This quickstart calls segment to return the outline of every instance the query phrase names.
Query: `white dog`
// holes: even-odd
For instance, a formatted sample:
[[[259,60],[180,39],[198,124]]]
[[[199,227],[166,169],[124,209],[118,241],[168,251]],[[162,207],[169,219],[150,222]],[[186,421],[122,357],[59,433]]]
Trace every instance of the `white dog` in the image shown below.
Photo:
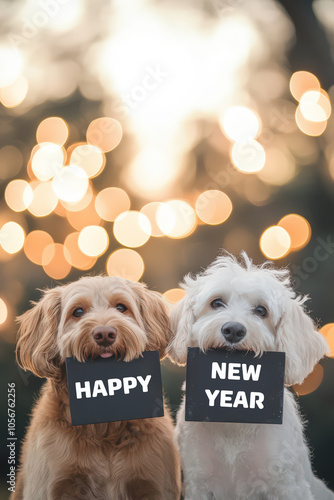
[[[194,278],[186,277],[184,287],[187,293],[172,313],[172,325],[175,335],[169,350],[170,357],[178,364],[186,364],[187,347],[199,347],[204,351],[210,348],[249,350],[260,356],[263,351],[284,351],[286,355],[286,385],[301,383],[328,349],[325,339],[316,329],[310,317],[304,312],[303,305],[307,297],[298,297],[291,288],[288,270],[273,269],[269,263],[255,267],[244,252],[241,266],[234,257],[228,255],[219,257],[208,269]],[[334,495],[312,472],[308,451],[303,434],[303,424],[299,415],[297,405],[290,390],[284,389],[283,425],[198,422],[185,422],[185,406],[183,401],[177,417],[176,438],[182,461],[186,500],[312,500],[334,499]]]

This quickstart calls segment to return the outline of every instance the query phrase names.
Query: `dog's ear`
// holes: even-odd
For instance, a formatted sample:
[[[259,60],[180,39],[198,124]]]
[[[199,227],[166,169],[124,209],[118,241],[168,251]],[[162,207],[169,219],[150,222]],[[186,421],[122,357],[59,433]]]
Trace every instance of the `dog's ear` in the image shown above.
[[[303,306],[303,300],[300,298],[292,299],[288,298],[286,306],[283,315],[280,320],[277,327],[277,333],[278,350],[286,352],[285,382],[287,385],[300,384],[310,372],[311,373],[315,365],[324,355],[328,350],[328,345],[323,335],[318,332],[312,320],[306,313]]]
[[[141,315],[148,338],[149,346],[151,350],[158,350],[159,352],[160,359],[166,356],[166,350],[171,337],[171,331],[168,310],[167,306],[159,293],[148,289],[142,284],[138,284],[137,295],[139,298],[139,307]]]
[[[190,290],[174,308],[171,313],[171,326],[173,338],[168,349],[168,356],[176,363],[180,365],[185,365],[187,361],[187,347],[190,346],[190,341],[192,326],[194,322],[194,317],[192,305],[192,293]]]
[[[43,296],[39,302],[17,319],[20,325],[16,353],[18,364],[25,370],[29,370],[38,376],[43,378],[56,377],[60,371],[57,364],[58,351],[56,341],[56,336],[60,319],[61,301],[61,286],[45,291]]]

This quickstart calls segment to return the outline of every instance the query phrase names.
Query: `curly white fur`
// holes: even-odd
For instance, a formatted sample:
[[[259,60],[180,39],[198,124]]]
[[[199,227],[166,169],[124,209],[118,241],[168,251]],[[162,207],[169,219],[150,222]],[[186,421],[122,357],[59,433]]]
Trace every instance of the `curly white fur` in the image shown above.
[[[175,336],[170,346],[169,355],[177,364],[186,364],[187,346],[199,347],[203,350],[214,348],[252,350],[258,355],[265,351],[286,351],[286,384],[290,385],[302,382],[328,349],[325,339],[316,329],[310,317],[305,313],[303,305],[308,297],[297,297],[290,285],[289,271],[275,269],[267,263],[259,267],[254,266],[247,255],[242,254],[242,265],[231,255],[220,256],[207,270],[193,278],[186,276],[184,287],[187,293],[172,312],[172,326]],[[186,500],[325,500],[334,499],[334,495],[312,472],[308,451],[303,434],[303,423],[291,392],[285,388],[283,425],[186,422],[184,418],[184,401],[179,409],[175,434],[182,461]],[[246,328],[246,335],[239,342],[232,344],[223,336],[221,329],[228,322],[239,322]],[[267,317],[262,317],[255,313],[258,306],[264,306],[268,312]],[[224,305],[214,310],[210,305],[214,299],[220,299]]]

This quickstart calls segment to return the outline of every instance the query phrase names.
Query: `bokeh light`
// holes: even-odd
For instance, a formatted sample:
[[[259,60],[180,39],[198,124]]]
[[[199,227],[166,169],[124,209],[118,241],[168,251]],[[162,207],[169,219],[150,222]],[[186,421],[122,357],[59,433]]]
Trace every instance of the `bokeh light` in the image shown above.
[[[315,391],[320,385],[323,379],[324,373],[323,367],[319,364],[316,364],[313,370],[305,379],[301,384],[296,384],[292,386],[294,390],[298,396],[301,396],[309,394]]]
[[[52,213],[56,207],[58,202],[58,198],[54,192],[51,181],[46,182],[36,183],[38,184],[33,183],[33,198],[31,202],[28,207],[29,212],[33,215],[37,217],[44,217]]]
[[[184,2],[137,0],[133,2],[84,2],[80,0],[23,0],[6,2],[2,15],[4,35],[0,48],[0,102],[2,106],[0,164],[3,197],[0,213],[0,261],[3,265],[1,296],[8,309],[8,318],[0,330],[0,340],[6,340],[5,331],[15,337],[14,318],[29,308],[28,301],[37,297],[34,289],[50,288],[74,281],[83,275],[99,275],[105,268],[108,274],[136,281],[144,279],[150,289],[159,290],[168,305],[176,304],[186,293],[177,285],[187,272],[200,272],[223,248],[237,255],[244,249],[256,264],[275,258],[278,267],[287,266],[300,278],[302,291],[312,296],[312,318],[332,319],[330,282],[334,271],[334,259],[324,259],[313,273],[312,259],[322,245],[330,247],[334,201],[334,119],[331,114],[331,101],[334,97],[331,60],[334,53],[334,8],[328,0],[313,0],[306,16],[301,3],[258,2],[202,1]],[[307,412],[321,400],[322,415],[329,415],[328,385],[331,373],[322,390],[305,401]],[[14,346],[0,345],[4,371],[11,380],[18,376],[10,355]],[[174,365],[174,378],[166,387],[174,406],[179,401],[182,370]],[[29,403],[36,384],[30,383],[20,404],[22,411]],[[333,424],[327,416],[322,427],[322,436],[332,436]],[[324,469],[318,471],[319,477],[330,475],[327,455],[323,455]],[[334,358],[334,328],[327,331]],[[292,68],[313,68],[317,76],[304,70],[293,73]],[[311,435],[312,447],[322,440],[320,435]],[[24,419],[18,419],[18,435],[23,433]],[[18,225],[9,228],[9,238],[4,239],[7,222]],[[327,370],[332,360],[324,359],[323,366]],[[320,20],[315,6],[323,12]]]
[[[299,108],[302,114],[306,120],[314,122],[323,122],[329,119],[331,112],[331,104],[328,95],[325,91],[321,89],[320,91],[309,91],[304,94],[300,100]]]
[[[78,166],[82,168],[86,173],[89,178],[95,177],[101,173],[105,165],[106,161],[105,156],[99,148],[90,144],[83,144],[76,147],[72,152],[70,158],[70,163]]]
[[[61,8],[58,9],[54,7],[47,11],[46,12],[50,13],[48,17],[48,25],[53,32],[59,33],[58,37],[63,33],[70,32],[76,28],[82,17],[85,11],[85,5],[79,0],[71,0],[70,2],[66,0],[58,3]]]
[[[31,164],[33,173],[39,180],[43,181],[47,181],[54,177],[58,171],[62,168],[64,161],[65,157],[65,153],[62,147],[56,144],[52,143],[44,143],[39,145],[32,153]]]
[[[236,142],[247,141],[250,139],[255,139],[259,135],[260,129],[260,122],[258,116],[251,110],[243,106],[233,106],[226,111],[221,121],[221,126],[223,131],[227,137]]]
[[[297,214],[288,214],[279,221],[278,225],[286,230],[290,236],[291,244],[290,250],[293,251],[299,250],[307,245],[311,237],[311,227],[308,221],[303,217]]]
[[[182,200],[171,200],[158,207],[156,218],[157,223],[161,231],[166,235],[172,238],[182,238],[187,236],[195,230],[196,226],[196,215],[194,209],[186,202]]]
[[[8,108],[12,108],[17,106],[23,102],[27,95],[29,86],[27,78],[21,75],[17,80],[10,85],[5,87],[0,87],[0,101],[4,106]]]
[[[5,200],[9,208],[16,212],[20,212],[25,210],[31,203],[33,199],[33,191],[31,187],[27,181],[21,179],[17,179],[10,182],[6,187],[4,197],[5,195]]]
[[[88,178],[86,172],[81,167],[74,165],[69,165],[58,170],[52,180],[52,187],[58,198],[61,200],[74,203],[82,199],[87,191],[89,184]]]
[[[119,215],[115,220],[113,230],[116,240],[123,245],[134,248],[144,245],[150,237],[151,233],[151,225],[148,218],[143,214],[137,211],[131,210]]]
[[[290,91],[294,98],[299,102],[304,93],[310,91],[320,91],[320,84],[318,78],[313,74],[307,71],[297,71],[291,76],[290,81]]]
[[[40,123],[37,129],[36,135],[37,143],[41,144],[44,143],[53,143],[59,146],[63,146],[67,140],[69,132],[67,123],[61,118],[53,116],[45,119]]]
[[[329,347],[329,356],[334,358],[334,323],[329,323],[327,324],[326,324],[319,330],[326,339],[327,343]]]
[[[43,267],[45,273],[49,276],[54,279],[62,279],[66,277],[69,273],[71,269],[71,266],[65,256],[65,250],[64,245],[58,243],[54,243],[56,244],[51,244],[45,247],[42,255]]]
[[[164,292],[162,296],[165,301],[169,304],[174,304],[180,301],[185,295],[185,290],[180,288],[173,288]]]
[[[111,151],[117,147],[120,142],[122,138],[123,133],[121,124],[115,119],[108,117],[102,117],[92,121],[88,126],[86,134],[87,142],[99,148],[102,152],[107,152]]]
[[[296,176],[296,164],[291,154],[287,151],[283,149],[273,148],[266,148],[266,161],[263,169],[258,172],[257,176],[265,183],[272,186],[282,186],[290,182]]]
[[[84,208],[79,211],[66,210],[66,217],[71,226],[78,231],[80,231],[88,225],[100,225],[101,219],[97,213],[95,209],[95,201],[93,197],[91,202]]]
[[[79,212],[83,210],[88,207],[91,203],[93,199],[94,195],[92,186],[89,184],[86,192],[84,196],[78,201],[74,202],[70,202],[62,200],[60,200],[60,203],[63,208],[71,212]]]
[[[2,45],[0,48],[0,66],[1,70],[0,79],[0,87],[6,87],[14,83],[19,77],[23,69],[23,60],[22,53],[17,49],[13,47]]]
[[[126,249],[119,249],[113,252],[109,257],[107,261],[106,266],[107,272],[109,276],[117,276],[133,281],[138,281],[143,274],[144,270],[144,262],[142,258],[139,253],[134,250],[124,248]]]
[[[45,260],[43,262],[43,253],[45,248],[50,245],[53,245],[54,241],[50,234],[45,231],[39,230],[35,230],[29,233],[28,233],[24,243],[24,252],[29,260],[38,265],[48,264]],[[51,261],[52,256],[53,255],[49,255]],[[48,253],[47,255],[44,257],[48,257]]]
[[[291,240],[289,234],[286,230],[281,227],[277,226],[272,226],[265,230],[260,239],[260,248],[262,252],[267,258],[275,260],[284,257],[289,252],[291,244]]]
[[[142,213],[149,219],[151,226],[151,235],[155,237],[160,237],[165,235],[165,234],[159,227],[157,221],[157,212],[159,208],[163,205],[161,202],[151,202],[142,207],[143,208],[139,211]]]
[[[327,120],[322,122],[314,121],[310,121],[305,118],[301,112],[300,106],[298,106],[295,113],[295,117],[296,123],[299,129],[305,134],[314,137],[320,136],[326,129],[327,125]]]
[[[227,220],[230,215],[232,211],[232,203],[230,199],[224,192],[217,190],[209,190],[204,192],[197,198],[196,205],[196,212],[198,216],[201,220],[207,224],[213,225],[220,224]]]
[[[101,218],[106,221],[113,221],[123,212],[127,212],[130,208],[130,199],[126,192],[123,189],[115,187],[109,187],[100,191],[97,195],[95,201],[95,207],[96,211]]]
[[[138,153],[127,170],[124,180],[132,191],[135,193],[139,191],[145,196],[149,198],[153,194],[160,197],[164,195],[179,176],[183,169],[184,165],[184,158],[182,165],[182,160],[176,157],[168,151],[165,155],[161,155],[161,149],[151,146]]]
[[[74,232],[69,234],[66,238],[64,242],[64,252],[66,260],[75,268],[82,270],[86,270],[91,269],[95,264],[98,258],[89,256],[82,252],[79,246],[78,240],[79,238],[80,232]]]
[[[1,297],[0,299],[0,325],[4,324],[8,316],[8,310],[7,306],[5,302]]]
[[[233,147],[231,153],[231,158],[233,163],[238,170],[244,173],[252,173],[260,171],[264,167],[265,163],[266,157],[264,149],[261,144],[256,141],[251,139],[246,141],[236,142]]]
[[[0,244],[7,253],[12,254],[19,252],[22,248],[24,244],[25,237],[25,233],[22,227],[16,222],[11,221],[6,223],[1,227],[0,232]]]
[[[78,239],[78,245],[80,250],[86,255],[90,257],[97,257],[101,255],[105,252],[108,247],[109,243],[109,238],[107,232],[103,227],[95,225],[90,225],[92,226],[87,226],[81,230]]]

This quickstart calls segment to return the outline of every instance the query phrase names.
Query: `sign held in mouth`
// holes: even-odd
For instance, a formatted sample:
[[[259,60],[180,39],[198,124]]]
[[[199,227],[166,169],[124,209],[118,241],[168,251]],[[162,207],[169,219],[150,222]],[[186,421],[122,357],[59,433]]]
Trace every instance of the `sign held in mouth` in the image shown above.
[[[285,357],[285,352],[264,352],[261,357],[255,357],[254,352],[231,351],[216,349],[209,350],[205,353],[198,348],[188,348],[188,354],[186,384],[186,402],[185,421],[261,423],[282,424]]]
[[[157,351],[143,352],[143,356],[130,362],[117,360],[112,356],[105,358],[99,357],[93,361],[80,362],[73,358],[66,358],[66,366],[68,387],[70,403],[71,420],[73,425],[80,425],[116,421],[160,417],[164,415],[161,376],[159,355]]]

